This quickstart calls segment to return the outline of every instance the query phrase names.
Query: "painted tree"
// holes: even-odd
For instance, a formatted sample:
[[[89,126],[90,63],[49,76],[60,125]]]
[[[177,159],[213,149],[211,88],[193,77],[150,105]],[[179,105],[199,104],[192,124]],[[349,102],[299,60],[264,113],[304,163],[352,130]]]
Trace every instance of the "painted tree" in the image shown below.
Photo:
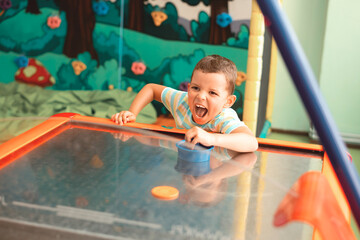
[[[221,44],[227,41],[228,38],[231,37],[230,25],[226,27],[220,27],[216,22],[216,16],[222,13],[228,13],[228,2],[232,0],[181,0],[192,6],[196,6],[197,5],[202,1],[204,5],[209,6],[210,4],[210,28],[209,39],[208,43],[213,44]]]
[[[120,23],[123,27],[128,26],[129,18],[129,0],[118,0],[111,4],[109,5],[115,7],[117,12],[118,12],[119,20],[120,18]],[[121,22],[122,20],[123,22],[123,23]],[[112,20],[113,22],[113,19]]]
[[[128,24],[128,28],[134,30],[141,32],[143,32],[144,26],[144,0],[129,0],[128,3],[128,13],[129,17]]]
[[[38,5],[37,0],[28,0],[27,8],[26,9],[26,13],[36,14],[40,14],[42,12],[39,9]]]
[[[58,0],[57,3],[59,5],[60,11],[66,12],[67,30],[63,51],[63,54],[71,58],[75,58],[81,53],[85,52],[89,52],[92,58],[98,61],[98,55],[94,47],[93,42],[93,32],[95,25],[95,14],[92,8],[92,1],[76,0]]]

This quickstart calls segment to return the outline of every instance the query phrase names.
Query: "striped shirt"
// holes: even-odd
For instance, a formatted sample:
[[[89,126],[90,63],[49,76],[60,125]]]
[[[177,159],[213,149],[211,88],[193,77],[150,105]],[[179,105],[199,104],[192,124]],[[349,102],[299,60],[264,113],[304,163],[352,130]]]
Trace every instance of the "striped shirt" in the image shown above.
[[[201,128],[205,130],[217,133],[230,133],[237,128],[245,125],[239,118],[236,112],[231,108],[225,108],[213,119],[207,123],[203,125],[198,124],[193,121],[192,114],[189,107],[188,102],[188,96],[187,92],[179,91],[168,87],[163,90],[161,95],[161,99],[164,105],[171,113],[174,118],[177,128],[182,129],[189,129],[196,126]]]

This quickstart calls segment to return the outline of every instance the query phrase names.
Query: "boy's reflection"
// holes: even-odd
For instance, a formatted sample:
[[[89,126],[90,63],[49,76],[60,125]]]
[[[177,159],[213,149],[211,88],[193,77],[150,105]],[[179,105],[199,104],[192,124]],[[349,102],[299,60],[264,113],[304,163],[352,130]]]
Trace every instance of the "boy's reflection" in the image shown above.
[[[246,153],[238,153],[232,152],[232,156],[230,160],[223,161],[217,156],[211,155],[209,163],[210,172],[195,177],[193,174],[188,174],[184,173],[183,180],[185,187],[185,192],[180,195],[179,201],[182,203],[192,203],[195,205],[206,207],[218,204],[226,195],[228,186],[228,178],[238,175],[252,168],[257,160],[256,154],[252,152]],[[193,167],[205,167],[200,165],[199,165]],[[193,171],[188,173],[195,173]]]
[[[215,147],[209,161],[203,162],[188,162],[179,158],[175,167],[177,171],[183,174],[182,178],[183,180],[185,191],[181,191],[178,201],[185,204],[188,203],[204,207],[217,205],[224,198],[227,192],[229,178],[240,174],[253,168],[257,160],[257,156],[254,152],[242,153],[236,152],[221,148]],[[122,141],[126,141],[133,137],[138,141],[144,144],[159,147],[171,148],[172,150],[177,151],[176,140],[170,137],[158,138],[132,135],[131,133],[124,132],[114,133],[114,137]]]

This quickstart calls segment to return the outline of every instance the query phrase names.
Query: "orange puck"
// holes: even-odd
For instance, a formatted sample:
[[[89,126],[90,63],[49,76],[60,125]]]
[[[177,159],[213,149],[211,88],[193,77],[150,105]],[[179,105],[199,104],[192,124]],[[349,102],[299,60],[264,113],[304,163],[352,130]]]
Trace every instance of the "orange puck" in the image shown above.
[[[177,190],[176,188],[169,186],[159,186],[152,188],[151,193],[154,197],[163,200],[174,200],[178,198],[179,194],[178,188]]]

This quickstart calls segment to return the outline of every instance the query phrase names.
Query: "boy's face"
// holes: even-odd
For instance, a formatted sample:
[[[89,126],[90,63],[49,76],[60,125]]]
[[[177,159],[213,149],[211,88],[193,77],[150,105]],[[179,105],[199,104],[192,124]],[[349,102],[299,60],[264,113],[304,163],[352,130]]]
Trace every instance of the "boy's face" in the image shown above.
[[[220,113],[223,108],[227,108],[232,106],[236,99],[236,95],[230,95],[227,89],[228,85],[224,74],[220,73],[205,73],[199,70],[196,70],[193,75],[191,82],[188,86],[188,98],[190,110],[193,116],[193,120],[198,124],[205,124],[216,117]]]

